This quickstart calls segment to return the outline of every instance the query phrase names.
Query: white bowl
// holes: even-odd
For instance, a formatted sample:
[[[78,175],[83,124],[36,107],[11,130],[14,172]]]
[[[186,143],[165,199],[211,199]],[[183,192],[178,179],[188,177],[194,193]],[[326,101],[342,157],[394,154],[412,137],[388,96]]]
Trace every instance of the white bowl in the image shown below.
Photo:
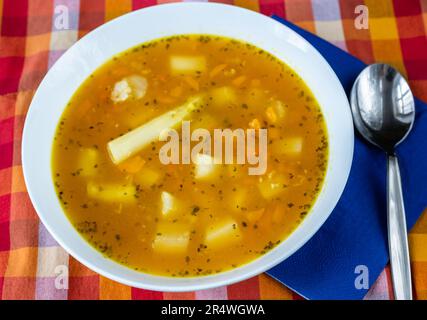
[[[285,26],[261,14],[233,6],[208,3],[178,3],[151,7],[130,13],[101,26],[80,40],[67,51],[48,72],[39,87],[32,101],[25,123],[22,147],[22,157],[25,180],[31,200],[42,222],[60,245],[84,265],[106,277],[131,286],[162,291],[190,291],[226,285],[243,280],[266,271],[290,256],[310,239],[326,220],[337,203],[346,183],[351,166],[354,142],[352,121],[347,98],[341,85],[332,69],[320,54],[303,38]],[[96,69],[114,55],[140,43],[166,36],[191,33],[222,35],[251,43],[271,53],[286,63],[302,77],[317,99],[323,111],[329,135],[329,160],[325,182],[319,196],[310,213],[296,230],[283,242],[274,249],[250,263],[229,271],[213,275],[190,278],[175,278],[151,275],[137,272],[104,257],[81,237],[63,213],[55,191],[51,176],[51,160],[52,142],[57,124],[68,101],[83,81]]]

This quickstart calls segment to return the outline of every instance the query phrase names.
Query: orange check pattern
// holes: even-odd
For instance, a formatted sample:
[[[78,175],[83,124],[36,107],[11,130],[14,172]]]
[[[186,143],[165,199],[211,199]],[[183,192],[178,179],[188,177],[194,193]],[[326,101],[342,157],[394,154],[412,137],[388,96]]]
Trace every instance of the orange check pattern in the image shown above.
[[[102,23],[136,9],[158,4],[176,1],[164,0],[0,0],[0,299],[299,299],[299,296],[266,275],[261,275],[233,285],[205,291],[181,293],[164,293],[132,288],[117,283],[98,275],[82,265],[70,256],[53,240],[40,222],[30,202],[23,179],[21,163],[21,138],[25,115],[35,90],[49,68],[65,50],[81,37]],[[427,102],[427,0],[217,0],[223,3],[232,4],[270,15],[274,14],[283,17],[305,29],[322,37],[368,63],[378,61],[390,63],[406,75],[416,95]],[[424,214],[410,233],[410,243],[415,295],[419,299],[427,299],[427,215]],[[387,267],[367,295],[366,299],[392,299],[389,272]],[[369,11],[369,28],[360,30],[355,27],[356,9],[357,5],[366,5]],[[66,288],[56,289],[55,282],[64,265],[69,274],[62,283]],[[68,13],[68,30],[61,30],[58,18],[65,9]]]

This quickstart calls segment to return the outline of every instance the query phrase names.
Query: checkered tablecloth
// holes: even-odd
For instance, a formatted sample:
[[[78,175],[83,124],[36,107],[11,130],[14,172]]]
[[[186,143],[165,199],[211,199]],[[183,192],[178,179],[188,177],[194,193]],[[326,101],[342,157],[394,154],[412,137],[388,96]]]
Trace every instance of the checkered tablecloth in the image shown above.
[[[82,265],[66,253],[52,238],[40,222],[30,202],[23,179],[21,163],[21,138],[25,115],[35,90],[48,69],[75,41],[102,23],[133,10],[157,4],[177,1],[157,0],[0,0],[0,299],[296,299],[300,297],[264,274],[233,285],[210,290],[182,293],[164,293],[138,289],[122,285],[100,276]],[[229,0],[215,1],[244,7],[269,15],[274,14],[285,18],[305,29],[322,37],[368,63],[379,61],[393,65],[406,75],[415,94],[427,102],[427,0]],[[415,292],[417,299],[427,299],[427,214],[423,214],[409,236]],[[392,297],[389,271],[387,267],[367,295],[366,299],[388,299]],[[359,5],[365,5],[369,11],[368,29],[354,28]]]

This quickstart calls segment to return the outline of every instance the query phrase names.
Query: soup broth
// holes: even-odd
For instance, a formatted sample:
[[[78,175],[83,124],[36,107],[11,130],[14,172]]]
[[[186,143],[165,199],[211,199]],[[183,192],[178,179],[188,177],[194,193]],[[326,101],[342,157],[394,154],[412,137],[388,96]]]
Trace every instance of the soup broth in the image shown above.
[[[184,35],[160,39],[134,47],[114,57],[99,68],[83,83],[68,103],[58,125],[53,144],[52,171],[55,187],[65,213],[78,232],[95,248],[109,258],[138,271],[167,276],[201,276],[225,271],[249,262],[264,254],[284,240],[301,222],[308,213],[321,189],[327,167],[328,149],[327,131],[319,105],[303,81],[293,70],[270,54],[252,45],[232,39],[208,35]],[[165,143],[152,133],[166,123],[179,131],[181,120],[190,121],[191,129],[203,128],[211,132],[217,128],[267,129],[266,172],[260,175],[249,175],[249,163],[212,164],[208,155],[200,154],[198,163],[161,164],[159,153]]]

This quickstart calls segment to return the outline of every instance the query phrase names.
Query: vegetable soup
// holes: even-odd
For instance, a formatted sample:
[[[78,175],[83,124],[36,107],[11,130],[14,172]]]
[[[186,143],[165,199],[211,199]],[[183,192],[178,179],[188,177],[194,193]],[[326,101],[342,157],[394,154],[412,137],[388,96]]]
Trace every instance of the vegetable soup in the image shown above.
[[[250,44],[227,38],[209,35],[184,35],[165,38],[142,44],[117,55],[96,70],[79,88],[68,103],[58,125],[53,144],[52,173],[55,187],[65,213],[78,232],[95,248],[108,258],[136,270],[146,273],[178,277],[201,276],[226,271],[249,262],[264,254],[286,239],[310,211],[322,186],[328,162],[328,141],[325,123],[318,103],[301,78],[285,64],[270,54]],[[201,129],[214,140],[214,130],[221,129],[236,133],[238,129],[254,132],[255,142],[250,145],[248,133],[244,158],[249,158],[250,153],[266,160],[265,167],[257,174],[250,173],[255,164],[238,160],[239,154],[233,156],[231,162],[225,162],[213,152],[196,152],[197,141],[184,138],[184,121],[194,130]],[[179,163],[165,163],[161,158],[164,148],[172,139],[162,139],[166,129],[176,131],[179,136],[178,142]],[[190,161],[184,161],[184,143],[192,150]],[[265,150],[261,148],[261,132],[267,132]],[[237,151],[237,134],[232,139],[232,150]]]

